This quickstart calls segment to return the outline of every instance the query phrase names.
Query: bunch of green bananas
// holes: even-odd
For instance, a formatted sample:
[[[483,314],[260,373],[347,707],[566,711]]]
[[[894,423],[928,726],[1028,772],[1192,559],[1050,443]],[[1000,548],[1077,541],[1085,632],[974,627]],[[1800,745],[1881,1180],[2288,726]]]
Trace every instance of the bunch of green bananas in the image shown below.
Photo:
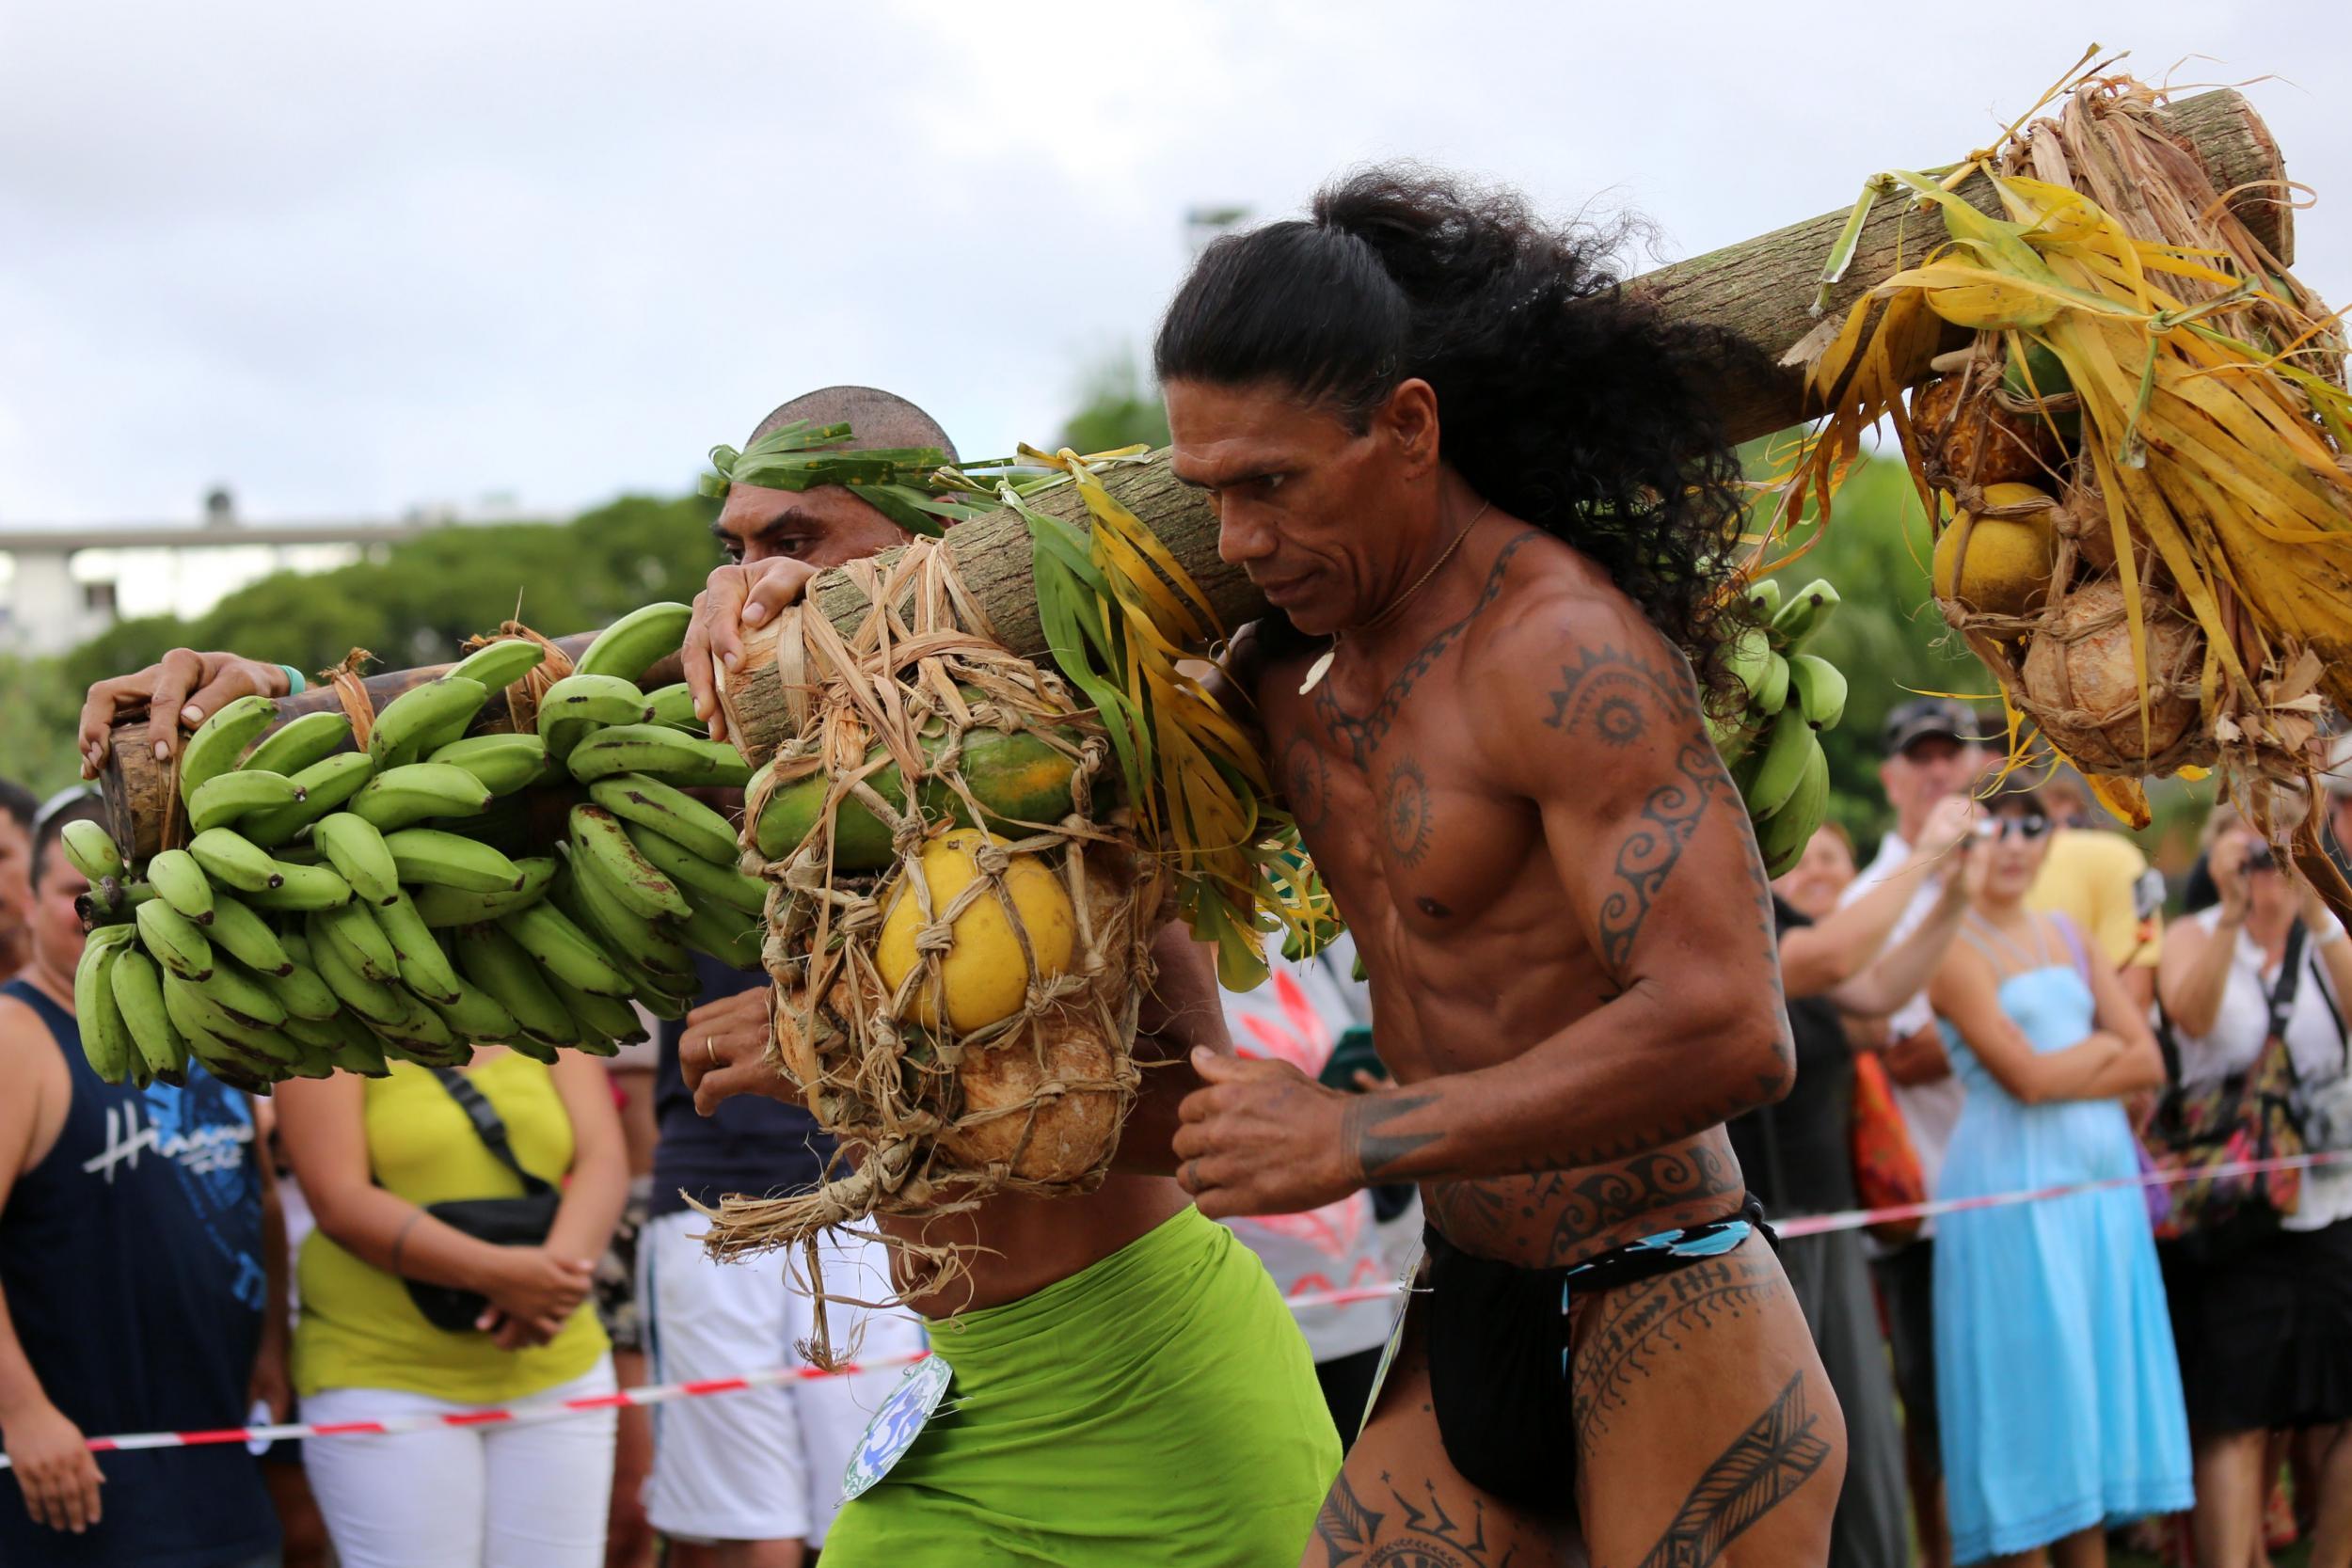
[[[111,1082],[178,1082],[193,1057],[226,1083],[260,1092],[285,1076],[386,1072],[388,1057],[433,1065],[463,1063],[475,1044],[501,1043],[548,1061],[564,1045],[606,1054],[644,1036],[630,1001],[665,1019],[682,1016],[696,993],[690,947],[743,969],[758,964],[766,885],[739,872],[736,828],[685,787],[741,785],[750,771],[732,747],[707,739],[682,685],[644,693],[628,678],[678,649],[691,610],[670,603],[642,609],[607,628],[540,701],[536,732],[469,734],[487,698],[542,662],[543,648],[521,639],[494,642],[383,707],[362,750],[342,713],[309,713],[273,730],[278,705],[254,695],[225,705],[185,742],[179,776],[190,840],[154,855],[135,874],[103,827],[87,820],[67,826],[61,847],[93,885],[82,911],[91,930],[75,981],[84,1048],[95,1070]],[[561,820],[561,837],[533,844],[534,824]]]
[[[1839,594],[1827,580],[1817,579],[1785,598],[1778,582],[1768,578],[1752,585],[1747,608],[1752,621],[1731,651],[1732,667],[1747,695],[1746,705],[1733,721],[1708,720],[1710,733],[1743,796],[1768,874],[1775,879],[1795,865],[1824,816],[1829,794],[1829,768],[1818,734],[1838,724],[1846,703],[1848,681],[1833,664],[1802,649],[1839,604]]]

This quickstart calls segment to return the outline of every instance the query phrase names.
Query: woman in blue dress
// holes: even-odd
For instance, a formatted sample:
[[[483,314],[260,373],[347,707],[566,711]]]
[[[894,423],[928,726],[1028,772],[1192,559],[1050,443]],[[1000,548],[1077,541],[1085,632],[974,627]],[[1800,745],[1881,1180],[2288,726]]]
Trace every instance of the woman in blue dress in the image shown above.
[[[2090,1568],[2104,1563],[2107,1525],[2190,1506],[2192,1467],[2182,1390],[2146,1203],[2138,1188],[2128,1186],[1940,1216],[1933,1298],[1941,1422],[1954,1559]],[[2050,823],[2030,789],[2011,787],[1993,801],[1966,866],[1972,903],[1957,942],[1930,988],[1967,1097],[1934,1196],[1951,1199],[2130,1177],[2138,1171],[2137,1147],[2121,1099],[2161,1085],[2165,1073],[2156,1041],[2114,976],[2063,916],[2034,915],[2024,902],[2048,850]]]

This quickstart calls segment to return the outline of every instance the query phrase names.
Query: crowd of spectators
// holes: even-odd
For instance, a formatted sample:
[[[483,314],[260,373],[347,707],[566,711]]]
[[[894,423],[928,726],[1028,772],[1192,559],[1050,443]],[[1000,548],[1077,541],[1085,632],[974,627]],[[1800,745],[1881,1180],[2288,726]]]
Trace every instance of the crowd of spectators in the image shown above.
[[[1844,1409],[1851,1449],[1832,1560],[1842,1565],[2103,1562],[2111,1533],[2192,1568],[2262,1568],[2286,1536],[2306,1536],[2315,1568],[2352,1568],[2352,1166],[2315,1165],[2286,1180],[2141,1184],[2143,1171],[2188,1161],[2263,1101],[2296,1149],[2352,1148],[2352,942],[2317,894],[2226,803],[2204,821],[2196,863],[2168,883],[2071,770],[1998,755],[1963,705],[1922,698],[1898,707],[1882,738],[1887,827],[1867,864],[1833,822],[1772,889],[1797,1071],[1789,1097],[1730,1128],[1746,1183],[1776,1219],[2063,1188],[2064,1195],[1790,1238],[1780,1254]],[[545,1423],[460,1425],[392,1438],[321,1436],[253,1456],[236,1445],[91,1456],[82,1439],[104,1431],[228,1426],[251,1413],[332,1423],[470,1412],[792,1363],[815,1326],[785,1264],[718,1265],[702,1253],[695,1203],[816,1181],[833,1151],[805,1112],[751,1096],[700,1117],[681,1079],[676,1024],[611,1062],[569,1053],[553,1066],[489,1048],[462,1069],[291,1083],[258,1105],[193,1071],[186,1088],[105,1085],[83,1061],[72,1010],[81,877],[55,848],[63,824],[100,809],[81,791],[43,805],[0,784],[0,1426],[16,1479],[0,1501],[0,1560],[165,1564],[503,1564],[797,1568],[821,1548],[846,1458],[877,1399],[871,1374]],[[1234,1226],[1290,1296],[1359,1295],[1298,1310],[1342,1441],[1361,1423],[1421,1220],[1406,1188]],[[1233,1045],[1350,1088],[1377,1081],[1370,1000],[1343,944],[1226,1001]],[[432,1205],[470,1199],[546,1204],[545,1243],[500,1247],[437,1220]],[[827,1332],[884,1358],[922,1344],[906,1316],[836,1308]],[[871,1243],[839,1238],[822,1260],[837,1296],[887,1292]],[[2339,865],[2352,823],[2351,766],[2312,807]],[[706,999],[758,982],[709,966]]]

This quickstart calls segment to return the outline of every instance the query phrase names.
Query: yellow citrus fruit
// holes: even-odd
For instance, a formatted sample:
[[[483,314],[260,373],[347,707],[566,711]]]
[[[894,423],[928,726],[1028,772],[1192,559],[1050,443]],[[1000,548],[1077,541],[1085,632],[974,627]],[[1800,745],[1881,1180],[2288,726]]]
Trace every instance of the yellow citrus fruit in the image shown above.
[[[1978,516],[1970,528],[1967,513],[1959,514],[1937,539],[1932,564],[1934,593],[1980,613],[2017,617],[2039,608],[2046,597],[2054,566],[2055,534],[2052,512],[2056,503],[2043,492],[2020,483],[1986,485],[1983,494],[1987,508],[2042,504],[2042,510],[2012,517]],[[1965,560],[1961,559],[1960,546],[1963,529],[1967,537]]]
[[[1022,1007],[1028,977],[1018,939],[999,899],[984,893],[956,918],[951,928],[953,946],[940,958],[938,982],[919,984],[914,999],[912,1018],[925,1027],[938,1028],[939,1000],[932,991],[944,990],[947,1024],[956,1033],[969,1033],[1014,1014]],[[1036,855],[1016,854],[1004,873],[1005,888],[1025,929],[1041,978],[1051,978],[1068,969],[1074,945],[1074,917],[1068,893],[1051,868]],[[956,830],[932,840],[923,849],[921,864],[933,912],[945,911],[979,874],[975,856],[982,846],[1006,842],[975,830]],[[889,895],[875,951],[876,967],[893,991],[920,965],[914,939],[929,922],[903,872]]]

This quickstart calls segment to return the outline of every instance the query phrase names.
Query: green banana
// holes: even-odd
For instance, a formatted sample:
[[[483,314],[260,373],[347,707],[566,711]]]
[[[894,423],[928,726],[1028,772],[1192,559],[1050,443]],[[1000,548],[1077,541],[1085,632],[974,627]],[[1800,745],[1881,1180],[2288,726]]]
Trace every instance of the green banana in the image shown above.
[[[335,753],[348,741],[352,729],[349,719],[340,711],[325,710],[297,716],[263,736],[240,765],[243,771],[269,771],[293,776]]]
[[[284,975],[294,962],[277,932],[246,905],[235,898],[224,895],[215,902],[209,938],[215,946],[247,967],[266,975]]]
[[[342,1003],[315,968],[291,961],[283,974],[264,975],[264,980],[289,1019],[324,1022],[334,1019],[342,1012]]]
[[[288,776],[273,771],[243,768],[216,775],[195,790],[188,800],[188,822],[195,832],[226,826],[262,811],[278,809],[303,801],[306,792]]]
[[[1782,606],[1782,587],[1776,579],[1768,578],[1751,583],[1746,600],[1747,607],[1754,621],[1760,626],[1769,626]]]
[[[738,787],[749,781],[751,769],[732,745],[698,738],[663,726],[641,723],[605,727],[580,743],[565,760],[573,778],[583,784],[623,773],[639,773],[673,783],[713,787]]]
[[[168,1020],[183,1038],[192,1057],[224,1084],[266,1094],[268,1085],[281,1075],[282,1064],[274,1053],[245,1042],[241,1029],[210,1005],[192,985],[166,973],[160,979]]]
[[[1705,717],[1704,723],[1710,739],[1726,764],[1734,763],[1748,752],[1755,740],[1756,732],[1751,717],[1743,710],[1741,717],[1733,721],[1724,721],[1710,714]]]
[[[252,693],[233,699],[202,721],[183,746],[180,761],[179,784],[183,803],[192,803],[197,791],[209,781],[234,768],[246,750],[275,720],[278,705],[271,699]]]
[[[1789,706],[1774,721],[1751,787],[1745,794],[1750,816],[1757,821],[1769,820],[1783,809],[1802,781],[1811,755],[1820,751],[1818,736],[1797,709]]]
[[[644,921],[686,918],[691,907],[675,884],[647,860],[629,839],[621,819],[596,804],[574,805],[568,822],[575,870],[592,870],[603,879],[603,889]]]
[[[418,885],[411,894],[421,918],[431,927],[441,928],[480,924],[544,898],[557,865],[553,857],[531,857],[514,862],[524,876],[522,888],[482,894],[442,885]]]
[[[330,814],[312,827],[311,840],[358,897],[377,906],[389,905],[400,896],[400,875],[379,830],[372,821],[353,811]]]
[[[333,909],[351,902],[353,895],[349,883],[329,867],[276,862],[274,865],[280,884],[274,889],[246,893],[244,900],[255,909],[276,911],[309,911]]]
[[[645,693],[649,713],[647,721],[684,731],[696,736],[707,736],[707,725],[695,713],[691,689],[688,684],[682,681]]]
[[[500,691],[543,663],[546,649],[527,639],[510,638],[491,641],[467,656],[446,672],[447,675],[475,680],[488,691]]]
[[[457,1038],[475,1043],[505,1042],[522,1033],[515,1015],[486,990],[459,979],[449,1001],[426,999]]]
[[[1774,650],[1769,655],[1764,674],[1752,698],[1752,706],[1756,712],[1766,717],[1776,716],[1786,705],[1789,682],[1789,668],[1788,660],[1779,651]]]
[[[1837,668],[1817,655],[1798,653],[1790,660],[1791,695],[1801,712],[1817,730],[1834,729],[1842,718],[1848,695],[1848,680]]]
[[[337,1069],[377,1079],[389,1075],[383,1048],[362,1022],[340,1009],[330,1018],[319,1021],[290,1017],[283,1029],[287,1035],[311,1050],[325,1050]]]
[[[112,975],[117,963],[135,935],[130,927],[107,927],[87,940],[77,962],[74,979],[74,1006],[84,1054],[98,1077],[110,1084],[121,1084],[131,1075],[133,1059],[140,1054],[113,990]]]
[[[1739,683],[1752,705],[1771,668],[1774,654],[1769,638],[1761,627],[1748,626],[1742,628],[1731,641],[1725,655],[1726,667]]]
[[[171,1022],[164,1003],[161,970],[142,949],[128,947],[119,953],[110,974],[115,999],[139,1055],[151,1078],[177,1085],[183,1084],[188,1055],[187,1045]]]
[[[497,925],[485,923],[462,930],[456,944],[460,967],[469,980],[494,998],[516,1018],[520,1035],[545,1046],[571,1045],[579,1038],[579,1027],[549,985],[539,963],[508,933]]]
[[[1773,618],[1771,630],[1786,651],[1793,654],[1818,631],[1841,601],[1837,591],[1828,580],[1817,578],[1792,594]]]
[[[524,1033],[519,1032],[507,1037],[504,1042],[509,1050],[551,1066],[562,1058],[558,1048],[545,1043]],[[577,1026],[572,1024],[573,1033],[577,1034]]]
[[[693,902],[716,901],[754,916],[764,914],[767,891],[766,882],[735,870],[732,865],[710,862],[659,832],[631,821],[627,830],[630,840],[642,854],[675,883]]]
[[[550,689],[548,698],[562,701],[563,707],[543,700],[538,715],[538,733],[551,763],[564,763],[580,742],[601,728],[613,725],[644,723],[652,710],[633,686],[615,677],[573,675]]]
[[[184,849],[166,849],[151,857],[147,868],[147,879],[162,900],[185,918],[207,927],[214,922],[215,899],[213,887],[201,865]]]
[[[159,963],[183,978],[195,982],[210,978],[215,967],[210,943],[197,925],[159,900],[141,905],[135,915],[135,927],[139,940]]]
[[[764,920],[746,919],[722,907],[707,905],[699,906],[678,930],[685,943],[733,968],[748,972],[760,968],[766,927]]]
[[[394,986],[368,977],[347,955],[347,950],[320,927],[323,912],[313,912],[308,928],[312,963],[319,976],[350,1012],[373,1027],[394,1027],[406,1021],[411,1004],[406,992]]]
[[[430,764],[454,767],[468,771],[493,796],[506,796],[538,780],[547,770],[548,754],[545,742],[536,735],[501,733],[463,737],[437,750],[427,758]]]
[[[266,1065],[261,1069],[273,1078],[285,1076],[282,1069],[301,1060],[301,1047],[273,1024],[264,1024],[244,1016],[211,994],[206,988],[167,974],[164,980],[167,1010],[174,996],[181,998],[183,1007],[171,1016],[195,1049],[198,1035],[209,1035],[214,1040],[230,1043],[260,1057]]]
[[[612,892],[607,880],[574,855],[568,867],[558,875],[549,894],[557,908],[597,942],[608,958],[635,982],[639,992],[649,987],[674,991],[692,988],[692,955],[661,927],[632,911]]]
[[[644,1040],[648,1036],[633,1008],[625,1001],[591,992],[567,985],[551,973],[548,981],[581,1031],[576,1048],[586,1053],[603,1056],[616,1054],[618,1045]]]
[[[104,827],[95,820],[81,818],[67,823],[60,831],[60,845],[70,863],[94,885],[108,878],[124,879],[129,868],[119,847]]]
[[[447,764],[427,762],[407,764],[383,768],[351,798],[346,810],[387,832],[430,818],[474,816],[486,810],[495,797],[480,779],[464,768]]]
[[[321,912],[309,927],[315,942],[321,938],[339,948],[342,957],[367,979],[387,984],[401,977],[400,958],[395,946],[378,924],[369,907],[356,900]]]
[[[691,605],[663,601],[636,610],[612,623],[597,635],[575,663],[575,673],[610,675],[637,682],[655,662],[679,652],[693,613]]]
[[[660,780],[629,772],[596,780],[588,788],[593,802],[616,816],[667,837],[707,863],[733,869],[740,855],[736,829],[722,813]]]
[[[402,883],[453,887],[478,893],[517,891],[524,885],[524,875],[513,861],[491,846],[451,832],[426,828],[405,828],[385,835],[385,844],[391,853]]]
[[[567,984],[578,990],[613,998],[628,998],[633,989],[626,975],[618,969],[596,942],[551,904],[541,902],[500,917],[496,923],[544,966],[550,982]]]
[[[212,880],[247,893],[262,892],[279,886],[284,879],[278,863],[266,851],[232,829],[214,828],[196,834],[186,848]]]
[[[375,717],[367,751],[383,771],[412,760],[422,741],[454,723],[469,722],[487,699],[487,688],[468,676],[444,675],[419,685],[394,698]]]
[[[217,965],[212,977],[199,986],[205,997],[241,1022],[254,1027],[276,1029],[288,1017],[284,1006],[261,978],[232,963],[225,962]]]
[[[374,776],[375,761],[364,752],[349,752],[329,755],[293,775],[294,783],[304,790],[304,799],[297,803],[260,814],[242,821],[239,831],[258,846],[281,847],[305,828],[341,807]]]
[[[1824,817],[1829,795],[1829,772],[1826,755],[1817,744],[1806,759],[1799,785],[1782,810],[1758,830],[1758,850],[1765,861],[1767,876],[1776,879],[1795,867]]]
[[[409,896],[402,891],[391,903],[374,911],[374,919],[397,955],[399,975],[404,985],[428,1003],[437,1006],[454,1005],[460,994],[459,979],[435,934],[423,922]]]

